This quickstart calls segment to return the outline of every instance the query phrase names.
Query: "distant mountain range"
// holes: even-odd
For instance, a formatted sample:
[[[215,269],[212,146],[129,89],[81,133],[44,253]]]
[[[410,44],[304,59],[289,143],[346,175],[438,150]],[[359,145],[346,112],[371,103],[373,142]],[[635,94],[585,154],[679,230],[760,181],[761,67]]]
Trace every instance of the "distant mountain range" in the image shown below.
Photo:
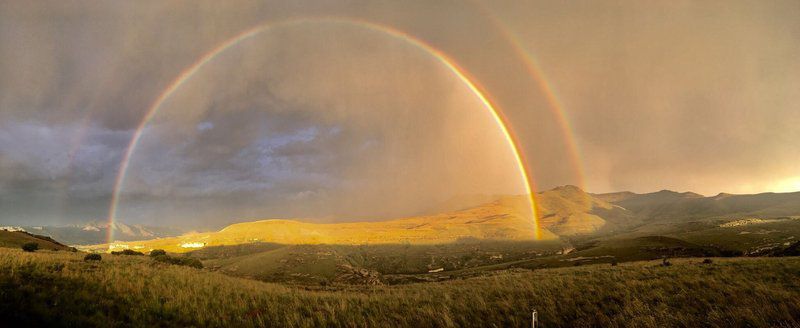
[[[627,191],[622,192],[595,194],[585,192],[574,186],[563,186],[537,194],[537,199],[540,209],[540,216],[543,226],[560,236],[582,235],[600,231],[618,231],[655,223],[663,224],[684,222],[698,220],[710,220],[721,219],[732,220],[751,217],[774,218],[800,215],[800,192],[788,193],[766,193],[747,195],[738,195],[722,193],[715,196],[708,197],[692,192],[678,192],[667,190],[640,194]]]
[[[652,193],[638,194],[629,192],[602,194],[591,194],[592,197],[609,202],[622,208],[643,223],[656,221],[660,222],[683,221],[706,218],[776,217],[800,215],[800,192],[786,193],[766,193],[746,195],[738,195],[721,193],[715,196],[708,197],[690,192],[679,192],[663,190]]]
[[[283,244],[370,244],[409,243],[432,244],[453,242],[464,238],[483,239],[530,240],[534,238],[533,222],[523,214],[529,203],[526,196],[493,196],[494,200],[488,202],[486,197],[473,198],[485,203],[458,210],[451,210],[432,215],[425,215],[378,222],[322,223],[310,223],[303,220],[272,219],[233,224],[217,232],[183,234],[178,236],[175,230],[161,231],[138,226],[114,225],[116,241],[129,241],[115,246],[121,248],[133,247],[140,249],[162,248],[177,252],[184,252],[208,246],[233,245],[257,242],[269,242]],[[645,226],[676,224],[699,220],[734,220],[753,217],[775,218],[800,215],[800,193],[767,193],[752,195],[721,194],[711,197],[689,192],[662,191],[642,194],[627,192],[596,194],[587,193],[575,186],[563,186],[535,194],[542,238],[551,240],[567,237],[626,232]],[[75,243],[77,237],[93,232],[105,237],[105,226],[88,225],[78,229],[51,230],[47,233],[57,239]],[[465,205],[453,203],[451,207],[461,207]],[[84,238],[82,241],[105,240]],[[98,250],[109,245],[97,245]]]
[[[106,243],[109,229],[113,229],[113,233],[115,240],[127,241],[134,240],[144,240],[174,236],[180,235],[185,232],[175,228],[146,226],[135,224],[133,225],[117,222],[110,224],[106,222],[93,222],[80,225],[58,226],[34,226],[4,227],[5,230],[17,230],[26,231],[34,234],[48,236],[63,243],[70,245],[88,245]]]

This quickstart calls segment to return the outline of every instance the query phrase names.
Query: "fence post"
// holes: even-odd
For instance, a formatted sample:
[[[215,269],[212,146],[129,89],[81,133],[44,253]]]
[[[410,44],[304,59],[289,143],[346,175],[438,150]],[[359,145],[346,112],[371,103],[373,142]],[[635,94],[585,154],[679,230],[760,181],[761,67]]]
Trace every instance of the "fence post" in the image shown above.
[[[537,316],[538,314],[536,310],[534,308],[532,311],[532,328],[536,328],[537,324]]]

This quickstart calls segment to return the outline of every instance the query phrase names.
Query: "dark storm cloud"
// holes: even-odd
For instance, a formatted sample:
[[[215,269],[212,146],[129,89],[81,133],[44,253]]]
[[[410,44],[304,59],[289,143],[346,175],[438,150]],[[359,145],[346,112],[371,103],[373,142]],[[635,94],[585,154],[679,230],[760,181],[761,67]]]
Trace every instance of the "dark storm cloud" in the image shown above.
[[[130,136],[130,132],[109,130],[101,127],[72,124],[49,124],[28,121],[24,122],[8,122],[0,124],[0,186],[0,205],[4,209],[3,218],[13,222],[46,223],[68,222],[101,217],[108,203],[109,193],[122,151]],[[74,142],[76,131],[84,138],[80,144]]]

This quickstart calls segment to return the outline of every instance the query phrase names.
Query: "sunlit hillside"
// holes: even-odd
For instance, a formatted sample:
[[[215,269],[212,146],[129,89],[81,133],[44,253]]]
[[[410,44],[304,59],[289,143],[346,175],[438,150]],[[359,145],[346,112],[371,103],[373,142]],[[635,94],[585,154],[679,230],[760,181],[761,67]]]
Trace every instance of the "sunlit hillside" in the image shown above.
[[[604,212],[625,211],[624,209],[596,198],[574,186],[564,186],[537,194],[537,200],[540,218],[542,225],[558,235],[572,235],[593,233],[607,225],[607,221],[596,212]]]
[[[453,242],[463,239],[507,240],[518,241],[533,240],[535,236],[535,225],[532,219],[522,214],[527,203],[523,196],[504,198],[491,203],[464,210],[433,215],[413,217],[377,222],[324,223],[309,223],[296,220],[274,219],[233,224],[217,232],[187,234],[177,237],[134,242],[120,242],[111,244],[111,249],[131,248],[148,251],[152,249],[164,249],[171,252],[186,252],[209,246],[233,245],[257,242],[269,242],[283,244],[335,244],[348,245],[371,244],[398,244],[402,243],[423,244],[440,244]],[[554,239],[558,237],[546,229],[542,229],[542,239]],[[109,245],[98,245],[94,249],[107,249]]]
[[[345,245],[410,243],[415,244],[441,244],[466,239],[526,241],[534,239],[534,224],[528,213],[529,202],[526,196],[497,196],[494,201],[463,210],[384,221],[337,223],[312,223],[302,220],[272,219],[234,224],[216,232],[186,234],[178,237],[156,239],[148,241],[114,242],[111,249],[129,248],[146,250],[159,248],[174,252],[185,252],[209,246],[234,245],[257,242],[266,242],[282,244],[336,244]],[[608,195],[593,195],[573,186],[564,186],[536,194],[537,209],[543,239],[553,239],[562,236],[589,235],[600,231],[633,226],[652,219],[653,211],[670,213],[661,220],[689,217],[735,217],[765,213],[780,215],[797,214],[796,203],[798,193],[730,196],[726,198],[701,196],[691,193],[678,193],[666,191],[650,194],[623,193]],[[92,249],[107,250],[109,245],[97,245]],[[730,204],[729,199],[740,200],[738,207]]]
[[[145,241],[117,242],[111,244],[111,249],[133,248],[148,251],[152,249],[163,249],[173,252],[184,252],[210,246],[234,245],[257,242],[268,242],[282,244],[338,244],[343,245],[411,243],[416,244],[441,244],[467,239],[524,241],[535,239],[535,224],[529,216],[528,199],[524,196],[499,196],[495,201],[463,210],[431,215],[411,217],[385,221],[337,223],[311,223],[300,220],[272,219],[234,224],[216,232],[186,234],[178,237]],[[595,212],[626,212],[622,208],[595,198],[575,186],[566,186],[536,194],[543,240],[547,240],[570,235],[593,233],[607,225],[607,221]],[[108,249],[109,244],[91,247],[96,250]]]

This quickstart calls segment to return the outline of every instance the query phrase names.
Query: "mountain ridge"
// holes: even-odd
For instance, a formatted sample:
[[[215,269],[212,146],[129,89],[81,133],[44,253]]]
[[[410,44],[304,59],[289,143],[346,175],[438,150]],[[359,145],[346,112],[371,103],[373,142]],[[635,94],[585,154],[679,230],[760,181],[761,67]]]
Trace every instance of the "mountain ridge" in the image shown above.
[[[148,241],[116,242],[110,245],[99,245],[95,249],[108,249],[127,248],[147,250],[159,248],[174,252],[185,252],[209,246],[233,245],[260,242],[267,242],[283,244],[339,244],[348,245],[371,244],[438,244],[455,242],[466,239],[503,240],[527,241],[535,239],[534,222],[521,214],[527,206],[526,196],[510,196],[484,205],[460,211],[374,222],[314,223],[288,219],[268,219],[233,224],[215,232],[185,234],[177,237],[153,239]],[[541,232],[544,240],[553,240],[559,237],[545,228]]]
[[[70,245],[89,245],[107,242],[107,238],[109,229],[113,230],[115,238],[125,241],[149,239],[179,235],[184,232],[176,228],[164,227],[158,227],[139,224],[128,224],[121,222],[90,221],[85,223],[60,226],[25,226],[15,227],[27,232],[32,232],[50,237],[63,243]]]
[[[269,219],[231,224],[218,231],[201,233],[189,233],[174,237],[158,238],[148,241],[115,241],[113,247],[146,249],[162,248],[177,252],[185,252],[209,246],[264,242],[284,244],[352,244],[410,243],[431,244],[454,242],[465,238],[484,239],[533,240],[534,224],[524,213],[529,208],[527,195],[502,196],[491,202],[456,211],[379,221],[324,223],[313,223],[297,219]],[[707,197],[696,193],[665,190],[643,194],[628,192],[597,194],[587,193],[577,186],[565,185],[535,194],[540,227],[545,240],[588,235],[605,232],[622,231],[653,222],[682,222],[695,219],[736,218],[751,216],[771,216],[800,215],[800,193],[766,193],[751,195],[733,195],[727,194]],[[109,245],[94,245],[95,249],[108,248]]]
[[[610,199],[612,204],[623,207],[645,222],[655,220],[686,220],[698,218],[723,217],[766,216],[772,217],[796,215],[800,214],[800,192],[779,193],[769,192],[754,194],[734,194],[722,193],[712,196],[705,196],[691,192],[678,192],[666,190],[643,194],[624,192],[626,197],[617,197],[619,193],[593,194],[596,198],[605,199]]]

